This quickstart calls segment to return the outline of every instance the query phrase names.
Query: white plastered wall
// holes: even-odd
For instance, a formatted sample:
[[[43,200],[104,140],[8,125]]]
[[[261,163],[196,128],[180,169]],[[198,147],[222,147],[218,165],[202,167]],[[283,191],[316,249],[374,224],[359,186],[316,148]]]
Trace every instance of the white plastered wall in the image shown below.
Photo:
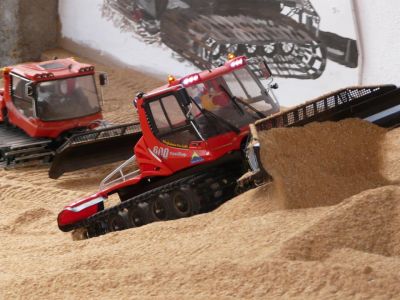
[[[59,11],[61,26],[61,36],[74,42],[93,49],[99,50],[101,54],[109,55],[121,62],[153,74],[159,74],[160,68],[164,68],[166,73],[174,71],[178,74],[192,73],[194,69],[184,64],[178,64],[171,56],[172,51],[165,47],[161,48],[154,45],[148,45],[135,39],[131,32],[124,32],[120,29],[114,26],[112,22],[107,20],[101,16],[101,7],[103,0],[59,0]]]
[[[346,26],[345,22],[338,22],[333,31],[345,37],[357,39],[359,44],[360,60],[359,69],[344,68],[328,60],[324,74],[316,80],[277,79],[281,88],[277,91],[277,95],[282,105],[287,106],[293,105],[318,96],[321,94],[347,86],[358,84],[370,84],[391,83],[400,84],[400,80],[397,74],[400,66],[399,56],[400,42],[400,0],[311,0],[321,17],[321,29],[330,31],[325,26],[326,22],[333,18],[349,20],[353,14],[356,26]],[[78,44],[99,50],[101,54],[110,55],[125,64],[162,77],[171,74],[179,76],[194,72],[196,70],[190,63],[180,63],[172,57],[172,51],[167,48],[154,45],[148,45],[135,39],[131,32],[123,32],[101,16],[100,8],[103,0],[59,0],[59,11],[62,28],[61,34],[63,38],[71,40]]]
[[[355,4],[355,12],[359,26],[360,42],[362,57],[362,68],[360,76],[361,84],[390,83],[400,84],[400,76],[398,75],[400,68],[400,0],[383,0],[379,1],[373,0],[353,0]]]

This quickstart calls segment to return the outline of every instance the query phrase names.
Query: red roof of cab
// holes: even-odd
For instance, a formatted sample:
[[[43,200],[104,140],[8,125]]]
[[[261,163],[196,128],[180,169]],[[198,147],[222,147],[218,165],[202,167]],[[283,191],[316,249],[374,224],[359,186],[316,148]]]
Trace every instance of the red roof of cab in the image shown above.
[[[242,58],[244,63],[237,67],[231,67],[231,63],[233,60],[227,61],[224,65],[208,70],[201,71],[196,73],[196,72],[177,79],[170,84],[166,84],[149,92],[145,94],[144,99],[151,98],[156,96],[164,94],[171,91],[178,90],[181,85],[184,85],[180,82],[185,78],[191,76],[198,73],[200,79],[197,81],[187,85],[185,87],[191,86],[196,84],[201,83],[226,74],[231,72],[235,69],[239,69],[246,65],[247,58],[245,56],[241,56],[234,59],[234,60],[238,59]]]
[[[63,59],[59,59],[46,61],[42,62],[38,62],[26,63],[10,67],[11,68],[10,72],[20,75],[31,80],[37,80],[33,77],[38,74],[53,73],[55,78],[70,77],[74,75],[81,74],[93,73],[93,71],[89,72],[79,72],[80,68],[91,67],[93,65],[78,62],[71,58],[67,58]]]

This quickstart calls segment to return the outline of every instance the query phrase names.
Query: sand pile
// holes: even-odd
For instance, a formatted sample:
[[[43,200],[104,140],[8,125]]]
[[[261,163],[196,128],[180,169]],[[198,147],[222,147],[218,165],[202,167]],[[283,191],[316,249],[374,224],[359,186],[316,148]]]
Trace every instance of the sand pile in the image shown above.
[[[0,173],[0,203],[3,212],[9,212],[1,215],[0,221],[0,225],[3,230],[12,233],[22,233],[29,232],[29,234],[36,234],[39,232],[57,232],[57,228],[54,228],[54,211],[59,207],[55,199],[75,199],[83,196],[83,193],[57,188],[50,185],[38,185],[29,181],[21,182],[21,178],[14,176],[8,172],[2,170]]]
[[[339,123],[312,124],[303,128],[270,131],[263,137],[263,159],[275,182],[243,194],[210,213],[176,221],[157,223],[78,242],[72,241],[70,235],[60,232],[56,225],[57,212],[67,203],[95,191],[99,182],[113,167],[109,166],[69,174],[56,181],[47,179],[47,168],[0,171],[0,299],[28,298],[33,299],[86,298],[113,299],[232,299],[305,298],[309,299],[334,298],[392,298],[400,295],[400,263],[399,208],[400,188],[396,183],[400,178],[400,129],[387,132],[364,122],[349,120]],[[156,85],[160,82],[147,77],[141,87],[142,74],[129,70],[106,67],[112,82],[106,92],[112,100],[105,105],[108,119],[129,121],[134,114],[131,104],[132,89],[145,90],[147,85]],[[124,78],[133,78],[124,82],[114,85],[115,81]],[[65,51],[56,51],[49,54],[61,56]]]
[[[327,212],[316,222],[309,227],[287,240],[284,244],[281,250],[281,254],[285,257],[296,260],[320,260],[329,256],[331,251],[335,249],[349,248],[364,252],[372,253],[387,256],[400,256],[400,235],[399,231],[400,225],[400,188],[395,186],[385,187],[369,190],[347,199],[337,206]]]
[[[339,122],[313,123],[301,128],[277,129],[261,133],[260,138],[262,144],[261,155],[263,164],[274,179],[274,195],[281,200],[282,208],[303,208],[337,204],[343,199],[367,189],[378,187],[389,183],[381,174],[382,156],[381,149],[386,130],[364,121],[355,119],[349,119]]]

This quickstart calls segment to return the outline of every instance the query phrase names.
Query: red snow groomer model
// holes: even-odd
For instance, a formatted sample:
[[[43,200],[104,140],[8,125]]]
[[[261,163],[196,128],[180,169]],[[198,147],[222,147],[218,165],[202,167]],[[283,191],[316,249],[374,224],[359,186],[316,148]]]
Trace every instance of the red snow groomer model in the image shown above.
[[[270,88],[277,87],[269,82],[268,88],[263,87],[258,79],[250,70],[250,64],[256,63],[268,79],[271,73],[265,63],[254,58],[239,57],[230,60],[218,68],[190,75],[178,80],[170,77],[170,84],[147,94],[138,94],[136,103],[143,135],[134,148],[135,155],[104,179],[100,186],[100,191],[65,207],[58,215],[58,226],[63,231],[79,229],[77,238],[91,237],[152,222],[186,217],[212,209],[239,192],[253,187],[272,178],[260,159],[260,143],[258,139],[258,132],[280,127],[302,126],[311,122],[336,121],[348,118],[360,118],[384,127],[391,127],[400,125],[400,88],[393,85],[364,86],[344,88],[277,114],[279,104],[271,97]],[[106,208],[105,202],[112,194],[118,194],[121,203]]]
[[[266,77],[270,79],[270,71],[264,62],[255,58],[231,57],[229,61],[219,67],[177,79],[169,76],[169,84],[147,94],[139,93],[135,100],[143,135],[134,148],[135,155],[104,179],[100,186],[100,192],[65,207],[58,216],[58,226],[63,231],[83,228],[85,237],[97,236],[108,232],[142,225],[150,222],[190,216],[211,209],[233,196],[237,180],[247,169],[243,151],[249,134],[249,124],[279,111],[279,103],[271,96],[270,87],[275,88],[271,80],[266,88],[250,70],[249,64],[259,64]],[[105,209],[105,202],[111,194],[118,194],[121,204]]]
[[[103,119],[95,78],[94,66],[87,64],[80,63],[71,58],[43,62],[22,64],[16,66],[3,68],[3,80],[4,88],[0,90],[0,166],[8,168],[26,165],[52,163],[49,174],[51,178],[57,178],[65,172],[126,159],[130,157],[133,145],[141,135],[140,128],[137,124],[128,124],[116,126],[110,126]],[[100,74],[100,84],[104,85],[107,80],[105,74]],[[110,155],[110,146],[114,152]]]

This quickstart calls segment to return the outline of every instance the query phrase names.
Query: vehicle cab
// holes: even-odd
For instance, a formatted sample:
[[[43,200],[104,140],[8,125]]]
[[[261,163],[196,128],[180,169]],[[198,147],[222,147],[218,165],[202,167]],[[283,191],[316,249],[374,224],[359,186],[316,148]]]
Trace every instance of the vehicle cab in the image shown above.
[[[4,83],[2,119],[24,130],[29,136],[55,138],[61,134],[72,129],[89,127],[98,120],[102,119],[101,108],[94,75],[94,66],[77,62],[71,58],[35,63],[29,63],[3,69]]]
[[[264,86],[250,69],[250,64],[259,64],[264,72],[266,78],[272,82],[270,71],[264,62],[257,59],[248,59],[244,57],[237,57],[230,60],[220,67],[187,76],[180,79],[169,77],[169,84],[148,94],[141,95],[135,99],[144,136],[135,147],[136,156],[140,156],[139,167],[148,176],[166,176],[185,168],[217,159],[229,152],[240,149],[247,137],[250,123],[279,111],[279,105],[270,91],[275,85]],[[140,165],[141,160],[146,162]],[[148,157],[147,161],[142,158]]]

